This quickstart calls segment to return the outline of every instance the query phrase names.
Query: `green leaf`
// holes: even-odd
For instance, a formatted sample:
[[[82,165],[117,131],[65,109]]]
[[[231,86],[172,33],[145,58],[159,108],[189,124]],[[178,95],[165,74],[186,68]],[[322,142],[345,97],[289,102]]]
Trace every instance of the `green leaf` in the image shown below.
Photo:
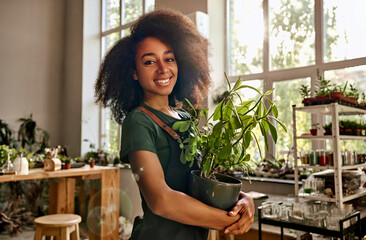
[[[185,121],[183,125],[182,123],[179,127],[179,131],[181,132],[184,132],[188,130],[190,127],[190,121]]]
[[[274,88],[270,90],[265,93],[264,95],[270,95],[274,90]]]
[[[276,117],[277,119],[278,115],[278,110],[276,106],[274,105],[272,105],[272,110],[274,117]]]
[[[242,125],[240,120],[235,116],[232,116],[229,121],[230,125],[232,129],[237,129],[241,128]]]
[[[213,120],[215,121],[220,119],[221,117],[221,108],[224,103],[222,100],[216,107],[214,112],[213,115]]]
[[[239,89],[242,83],[241,78],[241,77],[240,75],[234,86],[232,90],[233,91],[235,91]]]
[[[267,121],[269,128],[270,131],[273,139],[276,144],[277,142],[277,131],[276,129],[270,121]]]
[[[219,138],[220,134],[221,136],[223,125],[223,124],[221,121],[217,123],[214,127],[212,131],[213,137]]]
[[[285,125],[280,121],[276,118],[272,118],[275,119],[276,122],[279,123],[284,130],[286,133],[287,131],[287,129]]]
[[[187,121],[178,121],[174,123],[172,127],[173,130],[178,130],[182,124],[183,124]]]
[[[229,144],[225,146],[220,150],[218,157],[220,158],[218,159],[227,159],[230,155],[232,147],[232,146],[233,145]]]

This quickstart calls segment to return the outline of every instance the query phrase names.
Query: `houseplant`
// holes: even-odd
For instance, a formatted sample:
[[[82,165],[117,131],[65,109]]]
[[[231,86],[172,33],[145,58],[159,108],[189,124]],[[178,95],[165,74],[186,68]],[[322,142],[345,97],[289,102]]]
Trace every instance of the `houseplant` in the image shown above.
[[[322,101],[329,100],[330,94],[330,80],[327,80],[325,79],[321,76],[319,76],[319,81],[318,90],[316,92],[316,97],[317,101]]]
[[[193,180],[198,176],[202,178],[206,181],[215,179],[222,180],[223,176],[217,173],[218,170],[240,169],[247,173],[251,171],[250,167],[247,163],[252,159],[247,150],[251,142],[255,141],[261,155],[261,150],[259,146],[258,139],[253,130],[259,128],[264,139],[267,149],[269,135],[276,143],[277,139],[277,130],[275,126],[271,121],[276,121],[286,131],[286,127],[278,120],[278,110],[274,103],[267,96],[271,94],[273,89],[263,94],[255,88],[244,84],[239,77],[235,84],[231,87],[227,76],[225,76],[229,88],[223,100],[215,107],[212,115],[208,116],[208,109],[202,108],[199,114],[187,99],[187,102],[191,109],[192,119],[185,121],[178,121],[173,125],[173,129],[180,132],[184,132],[188,130],[189,135],[185,140],[177,139],[182,150],[180,158],[181,163],[193,165],[195,160],[199,168],[199,172],[192,172]],[[259,99],[244,101],[238,91],[244,88],[252,89],[259,94]],[[216,194],[208,193],[208,198]],[[204,122],[200,126],[200,119]],[[203,125],[202,130],[198,128]],[[236,199],[231,200],[235,203]],[[238,194],[240,190],[239,186]]]
[[[300,91],[300,95],[301,95],[303,99],[302,103],[306,106],[311,104],[311,102],[315,99],[311,98],[311,90],[308,85],[304,84],[302,85],[301,86],[301,87],[299,91]]]

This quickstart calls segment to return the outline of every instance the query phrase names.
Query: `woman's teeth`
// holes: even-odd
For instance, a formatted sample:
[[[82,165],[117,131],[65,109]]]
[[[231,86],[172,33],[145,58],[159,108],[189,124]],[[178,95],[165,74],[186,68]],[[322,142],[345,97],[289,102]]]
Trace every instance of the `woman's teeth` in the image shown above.
[[[157,80],[157,82],[162,84],[166,83],[171,79],[167,79],[163,80]]]

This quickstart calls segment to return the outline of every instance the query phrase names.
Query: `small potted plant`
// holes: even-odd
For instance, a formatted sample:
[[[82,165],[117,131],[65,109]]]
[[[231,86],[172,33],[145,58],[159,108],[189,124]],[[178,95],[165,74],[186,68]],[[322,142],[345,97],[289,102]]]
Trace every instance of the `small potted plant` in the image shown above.
[[[65,169],[71,169],[71,159],[69,157],[65,157],[64,160],[65,165]]]
[[[311,104],[314,99],[312,98],[311,97],[311,90],[308,85],[304,84],[302,85],[301,86],[300,91],[300,95],[301,95],[303,99],[302,103],[306,106],[311,105]]]
[[[90,168],[93,168],[95,166],[95,162],[94,158],[89,158],[88,163],[89,161]]]
[[[350,84],[350,88],[349,91],[346,92],[347,101],[353,104],[358,104],[357,101],[359,97],[359,94],[356,88],[353,84]]]
[[[325,79],[321,76],[319,76],[319,86],[317,91],[316,92],[316,101],[320,103],[321,104],[325,101],[329,100],[330,92],[330,81]]]
[[[266,146],[268,147],[268,135],[276,142],[277,140],[277,129],[273,122],[277,122],[286,131],[286,127],[277,119],[278,115],[277,107],[267,96],[271,94],[273,89],[263,94],[255,88],[244,84],[240,77],[232,87],[226,75],[225,76],[229,89],[226,95],[216,107],[210,117],[208,114],[208,109],[201,109],[200,113],[193,107],[191,103],[187,100],[192,112],[192,119],[185,121],[178,121],[173,125],[173,129],[179,132],[184,132],[188,130],[189,134],[186,139],[177,139],[182,150],[180,160],[184,164],[190,164],[191,167],[195,161],[198,166],[199,170],[191,172],[192,182],[191,186],[192,196],[203,202],[212,206],[227,210],[231,208],[235,203],[238,197],[241,186],[241,182],[226,175],[217,173],[220,169],[225,170],[240,169],[246,173],[252,172],[249,163],[251,157],[247,150],[252,141],[256,142],[261,155],[258,139],[253,130],[256,128],[260,129]],[[257,92],[259,96],[257,100],[251,100],[247,101],[243,100],[238,91],[245,88],[251,89]],[[203,126],[200,131],[199,125]],[[203,120],[203,124],[199,123]],[[228,190],[232,187],[233,190]]]
[[[323,126],[323,128],[325,131],[324,135],[332,135],[332,123],[331,122],[326,124]]]
[[[319,123],[314,123],[313,122],[312,127],[310,130],[311,135],[316,136],[317,136],[319,128]]]
[[[345,89],[347,85],[347,84],[346,82],[345,88],[342,89],[342,87],[336,84],[333,84],[333,87],[330,93],[330,95],[331,99],[336,100],[342,100],[344,96],[344,92],[343,89]]]

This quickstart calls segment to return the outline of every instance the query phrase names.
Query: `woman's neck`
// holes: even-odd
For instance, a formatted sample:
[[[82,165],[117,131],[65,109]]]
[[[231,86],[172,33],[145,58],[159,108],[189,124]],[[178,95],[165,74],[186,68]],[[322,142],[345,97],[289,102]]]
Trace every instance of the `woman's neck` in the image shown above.
[[[159,100],[154,99],[154,101],[148,99],[144,99],[144,101],[143,102],[150,107],[151,107],[157,110],[175,118],[176,118],[180,119],[179,115],[169,106],[169,101],[167,100],[163,100],[157,101]]]

